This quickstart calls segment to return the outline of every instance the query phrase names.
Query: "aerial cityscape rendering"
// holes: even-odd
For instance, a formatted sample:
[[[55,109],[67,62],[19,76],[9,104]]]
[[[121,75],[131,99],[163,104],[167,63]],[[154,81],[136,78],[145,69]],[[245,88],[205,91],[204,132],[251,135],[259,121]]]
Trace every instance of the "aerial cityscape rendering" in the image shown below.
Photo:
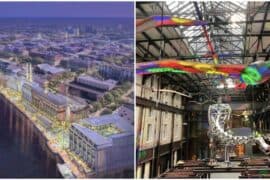
[[[133,2],[15,2],[0,2],[0,11],[4,13],[0,17],[0,109],[0,178],[73,178],[112,177],[132,178],[134,173],[134,97],[133,92],[134,56],[134,31]]]

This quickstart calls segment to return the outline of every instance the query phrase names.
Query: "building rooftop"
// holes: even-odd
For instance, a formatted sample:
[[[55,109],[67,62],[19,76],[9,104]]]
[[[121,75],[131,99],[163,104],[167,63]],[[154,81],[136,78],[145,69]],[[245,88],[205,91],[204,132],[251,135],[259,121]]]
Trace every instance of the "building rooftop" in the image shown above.
[[[127,132],[132,132],[133,130],[133,126],[130,124],[122,117],[118,114],[114,113],[116,114],[104,115],[99,117],[95,117],[82,120],[82,122],[87,123],[92,126],[102,126],[112,124],[116,126],[120,131],[124,133]]]
[[[6,59],[0,58],[0,62],[4,63],[11,64],[11,61],[10,61]]]
[[[134,113],[133,109],[130,109],[134,107],[132,104],[126,104],[124,105],[123,105],[118,108],[114,111],[114,114],[118,114],[120,116],[126,121],[130,122],[134,122]]]
[[[111,79],[105,80],[100,80],[90,76],[86,75],[81,75],[77,78],[83,80],[90,82],[102,84],[115,85],[117,84],[117,81]]]
[[[45,89],[41,87],[36,83],[31,83],[27,82],[27,84],[31,86],[34,91],[41,96],[48,100],[54,104],[58,106],[61,106],[66,107],[68,103],[69,104],[71,108],[71,110],[75,110],[73,111],[86,107],[84,106],[88,106],[87,105],[86,103],[81,101],[79,102],[73,98],[73,99],[61,94],[57,93],[47,92],[47,93],[43,90]]]
[[[113,114],[100,116],[101,117],[95,117],[84,119],[80,121],[80,124],[73,124],[73,127],[80,131],[85,136],[91,140],[96,144],[98,145],[102,145],[106,144],[108,145],[113,142],[112,141],[113,138],[117,138],[133,134],[133,130],[134,130],[133,126],[126,120],[125,121],[125,117],[121,117],[118,113],[116,110]]]
[[[85,136],[89,139],[95,144],[99,146],[108,146],[106,145],[110,146],[112,143],[112,142],[110,138],[107,138],[94,131],[79,124],[75,123],[73,123],[72,126],[74,127],[79,131]]]
[[[66,106],[67,104],[67,102],[65,96],[55,93],[56,94],[49,92],[45,93],[43,88],[42,88],[39,86],[32,86],[33,90],[41,96],[47,99],[51,102],[55,104],[55,105],[62,106]]]
[[[38,68],[45,72],[52,74],[57,74],[65,72],[65,69],[61,68],[58,68],[45,63],[43,64],[41,64],[37,65]]]

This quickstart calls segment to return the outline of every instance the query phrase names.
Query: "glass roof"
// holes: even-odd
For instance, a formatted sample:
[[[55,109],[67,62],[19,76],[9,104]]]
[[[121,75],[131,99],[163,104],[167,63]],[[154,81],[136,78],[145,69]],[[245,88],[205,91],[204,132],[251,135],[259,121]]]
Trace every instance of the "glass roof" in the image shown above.
[[[244,42],[243,36],[236,36],[244,33],[245,29],[245,23],[240,23],[246,20],[245,12],[247,7],[247,2],[243,1],[231,2],[223,2],[214,1],[210,2],[198,2],[198,6],[204,20],[208,21],[211,25],[206,27],[208,33],[210,37],[211,41],[216,53],[221,54],[228,54],[232,53],[237,54],[242,54],[244,46]],[[180,26],[176,27],[176,31],[182,36],[187,37],[187,41],[191,51],[197,55],[202,55],[209,54],[208,46],[205,36],[204,38],[202,27],[198,27],[194,26],[186,27]],[[177,16],[183,18],[194,19],[198,20],[199,18],[198,14],[195,8],[194,2],[181,2],[173,1],[175,2],[168,1],[166,3],[173,16]],[[232,61],[226,63],[241,63],[240,59]],[[223,36],[224,34],[229,36]]]

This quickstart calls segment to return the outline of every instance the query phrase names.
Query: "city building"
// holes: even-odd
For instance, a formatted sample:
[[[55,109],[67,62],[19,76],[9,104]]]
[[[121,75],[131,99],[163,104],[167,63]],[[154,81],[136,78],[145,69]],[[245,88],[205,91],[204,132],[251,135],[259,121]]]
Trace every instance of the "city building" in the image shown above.
[[[129,104],[131,103],[122,105],[113,112],[116,113],[121,117],[123,118],[128,122],[133,125],[134,125],[134,104]]]
[[[99,72],[101,73],[103,77],[110,78],[120,81],[133,81],[134,73],[134,71],[133,66],[125,66],[127,65],[120,66],[112,64],[110,64],[102,63],[99,68]]]
[[[65,121],[71,121],[71,122],[88,117],[88,106],[86,102],[78,98],[67,97],[67,96],[57,93],[53,93],[48,90],[48,81],[42,81],[37,77],[38,83],[33,81],[32,67],[31,64],[27,64],[26,71],[24,76],[18,76],[15,74],[10,74],[9,72],[5,72],[3,76],[2,83],[1,81],[2,86],[7,87],[15,91],[19,92],[22,96],[22,100],[29,105],[35,107],[38,111],[42,112],[46,116],[50,118]],[[43,87],[39,85],[42,83]]]
[[[80,102],[77,102],[66,96],[56,93],[49,92],[46,87],[44,88],[43,88],[38,85],[39,84],[26,82],[22,86],[22,99],[30,105],[34,107],[39,111],[49,118],[64,121],[69,121],[73,122],[87,117],[88,115],[88,109],[87,104],[84,104]]]
[[[117,111],[110,115],[103,115],[103,116],[85,119],[77,123],[73,123],[70,129],[70,150],[72,151],[82,158],[94,171],[96,177],[113,177],[118,175],[116,174],[122,174],[126,171],[131,171],[133,174],[134,150],[134,136],[133,125],[130,124],[130,120],[134,114],[130,114],[129,116],[121,116]]]
[[[20,68],[14,63],[13,63],[8,60],[4,59],[0,59],[0,70],[1,72],[7,74],[11,74],[9,75],[14,74],[12,75],[17,74],[20,70],[21,72],[21,68]]]
[[[105,81],[94,78],[90,76],[84,75],[82,75],[78,77],[77,76],[76,80],[68,84],[70,94],[93,100],[96,100],[104,96],[104,94],[108,91],[112,89],[116,86],[117,82],[117,81],[111,79],[105,80]]]
[[[45,63],[43,64],[39,64],[34,68],[34,72],[40,76],[41,76],[46,79],[50,81],[57,80],[59,80],[65,72],[69,72],[68,71],[62,68],[56,67]]]
[[[156,76],[143,78],[141,77],[137,77],[136,95],[137,100],[136,105],[137,139],[138,137],[137,146],[137,177],[144,178],[148,178],[160,174],[169,168],[175,166],[177,161],[181,160],[183,155],[183,151],[185,148],[184,144],[185,140],[184,136],[183,111],[182,99],[181,95],[165,92],[152,91],[155,89],[160,89],[160,79]]]
[[[36,68],[36,72],[37,71],[41,73],[53,75],[57,75],[61,74],[65,72],[65,69],[61,68],[59,68],[52,66],[48,64],[38,64]]]
[[[88,60],[84,60],[80,58],[65,58],[67,59],[63,59],[63,61],[61,63],[62,67],[63,65],[64,67],[75,71],[78,70],[82,69],[87,70],[88,67],[92,65],[92,62]]]
[[[117,82],[117,81],[111,79],[105,80],[105,81],[94,78],[90,76],[84,75],[80,75],[82,76],[77,77],[76,82],[80,83],[81,84],[85,85],[102,90],[107,91],[111,90],[112,89],[116,86]]]

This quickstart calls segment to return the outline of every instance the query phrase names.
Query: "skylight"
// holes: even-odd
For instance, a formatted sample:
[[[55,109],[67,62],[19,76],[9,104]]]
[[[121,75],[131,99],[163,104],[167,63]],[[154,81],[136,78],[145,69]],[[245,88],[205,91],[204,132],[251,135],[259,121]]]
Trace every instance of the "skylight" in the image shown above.
[[[245,29],[245,23],[238,23],[245,21],[246,17],[245,13],[247,6],[247,2],[221,2],[199,2],[200,13],[202,13],[204,19],[214,24],[206,27],[212,43],[214,47],[216,53],[220,54],[227,53],[237,53],[241,54],[244,47],[243,36],[221,36],[224,34],[231,35],[232,34],[238,35],[243,33]],[[203,31],[201,27],[189,27],[176,27],[177,32],[182,36],[187,37],[195,37],[187,39],[188,45],[194,52],[194,54],[198,55],[202,55],[209,54],[209,51],[207,43],[206,38],[204,38]],[[189,19],[198,20],[198,13],[196,10],[193,2],[176,2],[166,1],[167,5],[173,16],[176,16]],[[243,60],[239,58],[238,62]],[[219,45],[223,45],[222,47]],[[228,22],[229,24],[225,23]]]

